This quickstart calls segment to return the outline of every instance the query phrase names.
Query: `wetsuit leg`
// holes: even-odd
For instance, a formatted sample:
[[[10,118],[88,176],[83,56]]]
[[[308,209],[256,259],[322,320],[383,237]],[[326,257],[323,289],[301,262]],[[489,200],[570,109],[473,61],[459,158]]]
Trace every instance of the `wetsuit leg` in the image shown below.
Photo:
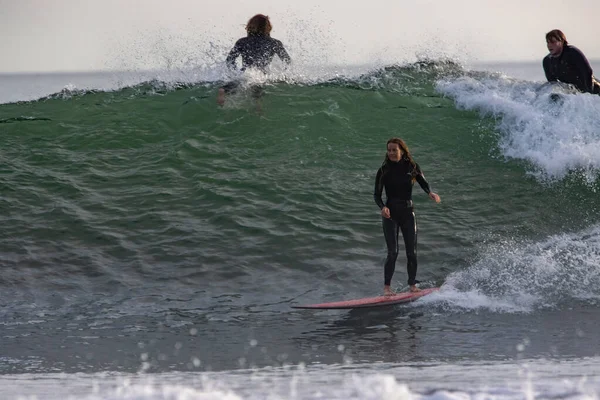
[[[250,91],[251,89],[251,94],[254,99],[258,99],[262,97],[264,94],[264,89],[262,85],[252,85]]]
[[[395,265],[398,254],[398,243],[399,227],[397,223],[391,219],[382,217],[382,225],[387,248],[387,255],[384,266],[384,285],[390,285],[395,269]]]
[[[415,214],[412,208],[407,208],[402,214],[399,225],[403,236],[407,259],[408,284],[413,285],[417,283],[416,279],[417,267],[417,226]]]
[[[240,85],[240,83],[236,81],[232,81],[222,86],[226,94],[230,94],[235,93]]]

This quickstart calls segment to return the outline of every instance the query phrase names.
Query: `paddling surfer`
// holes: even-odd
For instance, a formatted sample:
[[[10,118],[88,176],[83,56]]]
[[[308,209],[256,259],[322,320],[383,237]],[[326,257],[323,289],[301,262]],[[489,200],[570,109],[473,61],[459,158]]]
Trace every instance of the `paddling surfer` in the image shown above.
[[[556,81],[573,85],[580,91],[584,93],[600,94],[600,83],[594,78],[592,69],[587,59],[581,50],[569,44],[564,33],[560,30],[556,29],[546,33],[546,41],[549,54],[543,58],[543,68],[548,82],[556,82]]]
[[[256,14],[247,22],[246,26],[247,36],[239,39],[229,53],[225,62],[230,70],[237,70],[236,61],[240,56],[242,60],[241,69],[242,72],[248,69],[256,69],[266,74],[268,67],[276,55],[287,64],[291,64],[291,59],[281,41],[275,39],[270,36],[272,25],[268,16],[261,14]],[[217,99],[218,105],[224,105],[226,94],[234,92],[240,85],[239,81],[233,81],[219,88]],[[252,88],[253,97],[258,99],[262,94],[262,88],[257,86]]]

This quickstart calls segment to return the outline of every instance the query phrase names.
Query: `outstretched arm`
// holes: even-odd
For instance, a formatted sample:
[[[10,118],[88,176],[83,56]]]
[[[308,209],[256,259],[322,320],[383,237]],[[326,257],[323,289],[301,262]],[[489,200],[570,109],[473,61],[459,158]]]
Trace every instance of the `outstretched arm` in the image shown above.
[[[276,53],[282,61],[283,61],[287,64],[291,64],[291,58],[287,52],[283,45],[279,40],[277,43],[276,49]]]
[[[419,184],[424,191],[428,194],[431,199],[438,203],[441,201],[440,196],[433,192],[432,192],[429,184],[425,178],[423,173],[417,163],[417,171],[416,179]]]
[[[239,47],[237,42],[232,49],[230,51],[226,59],[226,64],[229,69],[236,70],[236,62],[237,58],[242,54]]]

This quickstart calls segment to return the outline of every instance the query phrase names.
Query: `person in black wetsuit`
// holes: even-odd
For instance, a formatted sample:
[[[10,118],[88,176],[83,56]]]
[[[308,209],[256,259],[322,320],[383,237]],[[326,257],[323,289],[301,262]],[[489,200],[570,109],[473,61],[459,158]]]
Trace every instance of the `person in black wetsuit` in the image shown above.
[[[600,94],[600,85],[593,76],[593,71],[585,55],[575,46],[569,45],[565,35],[562,31],[556,29],[546,33],[546,40],[549,53],[543,60],[543,67],[548,82],[553,82],[557,81],[573,85],[580,91],[586,93]]]
[[[403,236],[407,258],[408,283],[411,292],[421,291],[415,286],[419,281],[415,280],[417,271],[417,228],[416,219],[413,208],[412,195],[413,184],[416,180],[421,187],[436,203],[440,203],[440,197],[432,191],[419,166],[413,159],[405,142],[398,138],[391,138],[387,143],[387,152],[384,162],[377,172],[375,181],[374,196],[375,203],[381,208],[383,230],[387,248],[387,255],[384,266],[384,295],[388,296],[394,294],[390,287],[392,277],[395,270],[395,265],[398,254],[398,244],[399,230]],[[386,203],[381,199],[384,187],[386,192]]]
[[[237,69],[236,64],[238,57],[242,57],[242,63],[241,72],[250,68],[254,68],[266,74],[268,67],[276,54],[280,59],[288,64],[291,63],[291,59],[284,47],[281,41],[270,37],[272,26],[268,16],[261,14],[257,14],[250,19],[246,26],[247,36],[238,40],[227,56],[226,63],[228,67],[233,70]],[[239,82],[232,82],[219,89],[217,101],[220,106],[224,104],[226,94],[234,91],[239,87]],[[254,97],[260,97],[262,90],[259,88],[253,88],[253,93]]]

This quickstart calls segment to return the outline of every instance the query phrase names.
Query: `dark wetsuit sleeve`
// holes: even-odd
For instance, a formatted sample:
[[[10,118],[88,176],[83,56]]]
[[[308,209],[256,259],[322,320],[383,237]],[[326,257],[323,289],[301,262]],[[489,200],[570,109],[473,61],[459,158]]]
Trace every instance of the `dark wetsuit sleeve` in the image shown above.
[[[382,178],[381,180],[383,172],[381,167],[377,172],[375,181],[374,194],[374,200],[380,209],[382,209],[385,205],[382,199],[383,189],[383,181]]]
[[[550,61],[549,56],[546,56],[543,60],[543,67],[545,74],[546,78],[548,82],[557,81],[558,78],[552,73],[550,65]]]
[[[236,60],[241,54],[240,47],[238,43],[236,41],[236,43],[229,53],[226,59],[226,64],[228,68],[233,69],[237,69],[236,66]]]
[[[587,59],[579,49],[571,47],[569,54],[572,63],[575,67],[577,75],[577,81],[576,86],[581,90],[585,92],[591,93],[593,88],[592,87],[592,69]]]
[[[291,63],[291,58],[285,49],[281,41],[277,41],[276,44],[275,50],[280,59],[288,64]]]
[[[424,191],[428,194],[431,192],[430,186],[426,179],[425,178],[423,173],[420,168],[418,164],[416,166],[416,179],[419,184]]]

